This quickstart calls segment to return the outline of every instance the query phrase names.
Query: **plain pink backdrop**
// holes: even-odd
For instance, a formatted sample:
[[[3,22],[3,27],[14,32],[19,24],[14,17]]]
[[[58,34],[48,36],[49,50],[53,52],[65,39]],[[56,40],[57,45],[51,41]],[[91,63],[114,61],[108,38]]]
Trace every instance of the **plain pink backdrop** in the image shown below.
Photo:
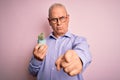
[[[120,58],[120,6],[120,0],[56,0],[45,0],[0,0],[0,80],[34,80],[34,79],[28,72],[28,66],[30,58],[31,58],[33,49],[37,42],[37,36],[40,32],[44,32],[47,36],[51,31],[50,27],[47,20],[48,16],[48,9],[50,5],[56,2],[59,2],[65,5],[67,9],[70,16],[69,30],[77,35],[86,37],[90,46],[90,49],[93,57],[92,62],[90,65],[83,74],[85,79],[86,80],[120,80],[120,75],[119,77],[120,71],[120,62],[119,64]]]

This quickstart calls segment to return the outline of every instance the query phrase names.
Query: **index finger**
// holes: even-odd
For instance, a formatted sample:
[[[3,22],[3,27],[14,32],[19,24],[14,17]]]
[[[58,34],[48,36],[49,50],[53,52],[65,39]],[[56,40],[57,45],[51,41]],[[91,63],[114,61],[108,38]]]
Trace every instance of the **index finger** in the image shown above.
[[[63,56],[61,56],[56,60],[55,64],[58,71],[59,71],[61,67],[61,63],[62,59]]]

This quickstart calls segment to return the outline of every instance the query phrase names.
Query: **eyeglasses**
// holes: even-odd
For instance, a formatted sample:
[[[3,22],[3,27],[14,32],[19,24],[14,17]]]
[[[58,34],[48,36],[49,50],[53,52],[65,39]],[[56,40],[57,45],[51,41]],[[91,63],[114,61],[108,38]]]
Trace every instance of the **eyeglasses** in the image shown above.
[[[67,15],[66,17],[64,16],[57,18],[49,18],[49,21],[55,24],[59,22],[58,21],[59,19],[62,23],[66,22],[67,18]]]

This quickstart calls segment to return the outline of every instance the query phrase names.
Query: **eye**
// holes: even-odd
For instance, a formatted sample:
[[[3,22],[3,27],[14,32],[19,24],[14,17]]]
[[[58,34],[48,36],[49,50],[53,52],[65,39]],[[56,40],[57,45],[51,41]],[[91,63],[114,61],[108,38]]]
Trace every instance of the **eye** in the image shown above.
[[[58,19],[55,18],[53,18],[49,20],[53,21],[56,21]]]
[[[63,20],[66,18],[63,16],[58,19]]]

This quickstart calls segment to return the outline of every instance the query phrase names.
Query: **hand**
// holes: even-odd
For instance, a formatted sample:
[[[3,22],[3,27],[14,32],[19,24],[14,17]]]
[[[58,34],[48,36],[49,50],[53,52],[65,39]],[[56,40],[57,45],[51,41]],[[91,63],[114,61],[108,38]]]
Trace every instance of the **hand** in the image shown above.
[[[33,54],[35,58],[41,61],[45,58],[47,50],[47,45],[37,44],[34,49]]]
[[[79,57],[75,52],[74,50],[68,50],[65,54],[59,57],[56,62],[56,65],[58,72],[62,67],[63,69],[68,75],[73,76],[77,75],[78,74],[82,71],[82,62]]]

